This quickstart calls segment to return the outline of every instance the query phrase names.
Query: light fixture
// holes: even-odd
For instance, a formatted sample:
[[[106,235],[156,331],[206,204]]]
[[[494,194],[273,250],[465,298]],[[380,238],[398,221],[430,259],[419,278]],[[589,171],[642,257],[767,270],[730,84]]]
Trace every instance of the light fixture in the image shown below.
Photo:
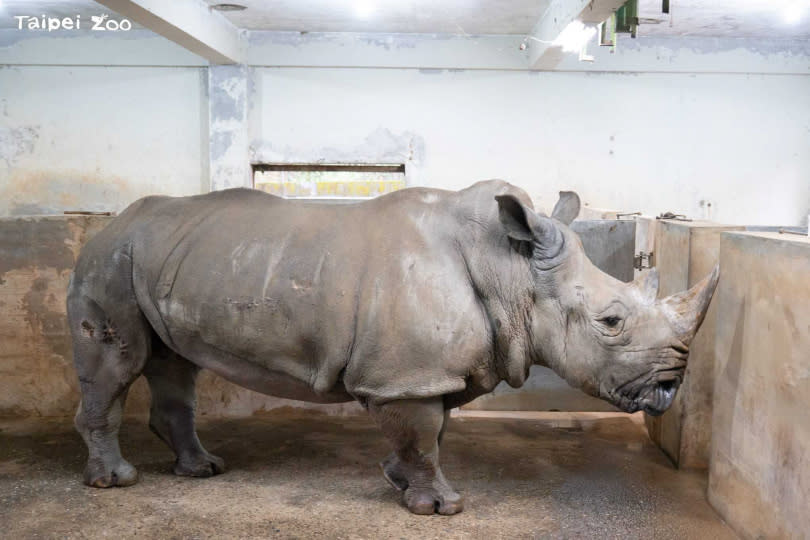
[[[362,18],[366,18],[370,16],[375,10],[375,6],[373,0],[354,0],[354,10],[357,17]]]
[[[795,1],[788,3],[783,12],[783,18],[786,23],[791,24],[795,24],[801,21],[803,14],[804,7],[803,2],[799,1]]]
[[[552,44],[560,47],[566,52],[581,52],[588,42],[593,38],[597,31],[595,27],[591,25],[587,26],[578,20],[574,20],[564,29],[554,41]]]
[[[248,8],[244,5],[229,3],[222,3],[218,4],[211,5],[211,9],[224,12],[229,12],[242,11]]]

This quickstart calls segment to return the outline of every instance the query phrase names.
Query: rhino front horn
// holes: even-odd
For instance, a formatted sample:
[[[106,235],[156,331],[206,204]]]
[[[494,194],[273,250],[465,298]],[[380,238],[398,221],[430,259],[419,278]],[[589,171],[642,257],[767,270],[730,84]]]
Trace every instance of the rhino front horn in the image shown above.
[[[694,337],[703,321],[719,279],[719,265],[716,265],[710,274],[687,291],[670,296],[662,300],[662,304],[681,341],[688,345]]]

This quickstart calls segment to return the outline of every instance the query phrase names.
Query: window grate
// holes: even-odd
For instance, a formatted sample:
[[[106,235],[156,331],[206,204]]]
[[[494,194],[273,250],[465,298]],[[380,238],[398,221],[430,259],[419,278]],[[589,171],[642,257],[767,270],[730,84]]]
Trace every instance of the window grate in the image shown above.
[[[364,200],[405,188],[405,164],[271,164],[253,164],[253,178],[254,188],[276,195],[288,198],[322,200]]]

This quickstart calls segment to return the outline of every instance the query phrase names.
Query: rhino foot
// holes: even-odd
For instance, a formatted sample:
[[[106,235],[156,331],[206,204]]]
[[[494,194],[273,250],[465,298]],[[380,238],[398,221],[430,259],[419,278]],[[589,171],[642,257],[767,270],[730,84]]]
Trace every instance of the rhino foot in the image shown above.
[[[98,458],[91,458],[88,462],[84,472],[84,483],[89,486],[98,488],[121,487],[125,487],[135,484],[138,480],[138,473],[135,467],[122,458],[116,463],[111,465]]]
[[[414,487],[410,487],[405,491],[404,498],[405,504],[412,513],[422,515],[430,515],[436,512],[443,515],[451,515],[459,513],[463,510],[463,497],[456,492],[450,489],[443,489]]]
[[[209,477],[226,472],[224,459],[206,452],[192,458],[178,459],[175,464],[173,470],[174,474],[179,476],[202,477]]]

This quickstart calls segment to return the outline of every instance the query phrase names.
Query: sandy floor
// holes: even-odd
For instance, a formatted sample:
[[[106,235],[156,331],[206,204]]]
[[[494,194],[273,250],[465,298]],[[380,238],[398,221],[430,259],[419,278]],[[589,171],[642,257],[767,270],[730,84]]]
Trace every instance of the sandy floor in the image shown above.
[[[4,538],[40,538],[131,537],[190,538],[216,537],[331,538],[736,538],[709,506],[705,497],[705,475],[677,471],[650,441],[637,421],[625,416],[592,419],[567,415],[543,415],[532,419],[454,417],[443,448],[444,474],[466,497],[466,511],[456,516],[414,517],[401,504],[401,496],[382,479],[377,463],[388,452],[387,444],[367,417],[333,417],[311,412],[276,411],[265,416],[244,419],[200,421],[200,437],[209,450],[225,459],[229,471],[211,479],[178,478],[170,473],[173,456],[139,419],[128,420],[122,428],[122,452],[141,472],[140,482],[133,487],[104,490],[85,487],[80,481],[86,450],[68,420],[0,421],[0,535]]]

